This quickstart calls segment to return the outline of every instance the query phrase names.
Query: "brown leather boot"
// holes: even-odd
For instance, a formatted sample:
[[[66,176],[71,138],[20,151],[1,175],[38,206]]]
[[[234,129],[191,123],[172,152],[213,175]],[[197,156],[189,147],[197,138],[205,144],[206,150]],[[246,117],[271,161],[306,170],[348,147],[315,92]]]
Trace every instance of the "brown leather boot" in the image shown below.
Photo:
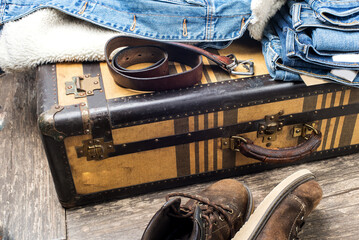
[[[264,240],[262,239],[271,240],[288,240],[297,239],[297,235],[304,223],[304,220],[319,203],[322,197],[322,190],[318,183],[314,180],[314,176],[309,170],[302,170],[293,174],[285,179],[271,191],[257,208],[246,223],[235,236],[232,240],[247,240],[251,239]]]
[[[234,235],[249,217],[253,209],[253,201],[252,196],[248,188],[238,181],[231,179],[224,179],[213,184],[197,195],[193,195],[181,193],[172,193],[167,196],[167,201],[164,205],[154,216],[148,225],[142,237],[142,240],[203,240],[207,239],[220,240],[224,240],[231,239]],[[180,206],[181,200],[180,196],[191,199],[185,204]]]

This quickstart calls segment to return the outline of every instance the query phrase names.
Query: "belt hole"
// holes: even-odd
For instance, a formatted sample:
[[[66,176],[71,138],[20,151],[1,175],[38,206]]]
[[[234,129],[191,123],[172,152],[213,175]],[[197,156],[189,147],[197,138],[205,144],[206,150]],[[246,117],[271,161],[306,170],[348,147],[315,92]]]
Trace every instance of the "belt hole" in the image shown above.
[[[83,14],[87,7],[88,2],[85,2],[84,6],[82,8],[78,13],[79,14]]]
[[[133,23],[130,29],[132,31],[134,31],[136,26],[136,16],[134,15]]]
[[[187,22],[185,18],[183,21],[183,36],[186,36],[184,37],[188,36],[187,27]]]

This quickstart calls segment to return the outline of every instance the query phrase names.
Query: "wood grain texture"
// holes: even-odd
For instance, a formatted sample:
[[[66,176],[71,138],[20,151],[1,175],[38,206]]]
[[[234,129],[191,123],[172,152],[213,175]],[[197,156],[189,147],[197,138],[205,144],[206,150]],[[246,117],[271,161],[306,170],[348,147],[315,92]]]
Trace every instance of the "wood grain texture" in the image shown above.
[[[3,229],[3,240],[11,239],[35,239],[39,240],[44,239],[66,239],[65,212],[58,201],[49,168],[37,128],[36,107],[35,73],[28,74],[30,75],[17,74],[4,76],[0,78],[0,103],[2,111],[6,114],[3,128],[0,133],[0,224]]]
[[[357,227],[359,223],[359,166],[357,162],[359,159],[359,154],[346,156],[299,165],[282,168],[255,174],[238,177],[237,179],[247,184],[252,191],[255,201],[255,206],[257,206],[271,190],[283,179],[287,176],[296,171],[304,168],[308,169],[315,174],[319,183],[323,189],[323,198],[316,210],[308,217],[305,225],[300,235],[300,239],[358,239],[359,231]],[[155,212],[163,205],[166,194],[174,190],[169,190],[97,205],[84,207],[67,211],[67,226],[68,236],[70,240],[83,239],[140,239],[143,231]],[[180,191],[190,193],[196,193],[207,187],[210,183],[199,184],[177,189],[174,191]]]

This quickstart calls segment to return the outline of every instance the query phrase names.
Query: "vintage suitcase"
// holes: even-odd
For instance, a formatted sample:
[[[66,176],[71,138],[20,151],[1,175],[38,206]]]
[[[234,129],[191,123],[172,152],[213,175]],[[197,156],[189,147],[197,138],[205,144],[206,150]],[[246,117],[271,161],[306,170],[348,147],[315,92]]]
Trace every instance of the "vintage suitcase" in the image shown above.
[[[291,154],[304,155],[316,149],[313,153],[301,160],[294,163],[317,160],[352,153],[359,151],[359,89],[329,83],[308,87],[301,83],[271,81],[266,68],[259,43],[250,41],[236,41],[227,49],[216,51],[223,55],[234,53],[238,59],[253,59],[255,66],[255,76],[232,76],[203,59],[205,64],[201,84],[182,89],[157,92],[141,92],[119,87],[113,80],[105,63],[65,63],[53,65],[45,65],[38,68],[37,76],[38,86],[38,121],[52,174],[60,202],[65,208],[112,199],[132,196],[162,189],[261,171],[293,163],[269,163],[255,160],[257,152],[244,151],[246,139],[253,141],[256,149],[272,155],[264,149],[279,149],[293,147],[288,150],[284,149],[287,159],[292,160],[298,158]],[[173,62],[171,72],[180,72],[187,67]],[[321,132],[322,141],[313,142],[313,136],[319,136]]]

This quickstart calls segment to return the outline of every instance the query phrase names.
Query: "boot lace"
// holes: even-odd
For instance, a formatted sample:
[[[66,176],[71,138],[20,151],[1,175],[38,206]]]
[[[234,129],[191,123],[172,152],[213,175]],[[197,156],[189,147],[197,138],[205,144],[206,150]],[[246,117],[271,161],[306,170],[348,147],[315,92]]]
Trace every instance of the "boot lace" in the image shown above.
[[[302,216],[297,222],[296,224],[294,236],[293,236],[292,240],[300,240],[300,238],[298,236],[299,233],[301,232],[302,228],[303,227],[305,223],[304,216]]]
[[[166,196],[166,201],[173,197],[183,197],[191,199],[197,201],[200,208],[202,212],[200,217],[205,221],[208,228],[208,240],[212,239],[213,226],[218,224],[217,218],[221,221],[226,221],[230,229],[231,238],[235,233],[233,225],[229,215],[233,214],[233,209],[231,209],[227,206],[220,204],[214,203],[203,197],[198,195],[194,195],[183,193],[171,193]],[[179,211],[173,207],[174,212],[173,216],[180,218],[193,218],[194,213],[196,204],[193,204],[189,206],[181,205]]]

